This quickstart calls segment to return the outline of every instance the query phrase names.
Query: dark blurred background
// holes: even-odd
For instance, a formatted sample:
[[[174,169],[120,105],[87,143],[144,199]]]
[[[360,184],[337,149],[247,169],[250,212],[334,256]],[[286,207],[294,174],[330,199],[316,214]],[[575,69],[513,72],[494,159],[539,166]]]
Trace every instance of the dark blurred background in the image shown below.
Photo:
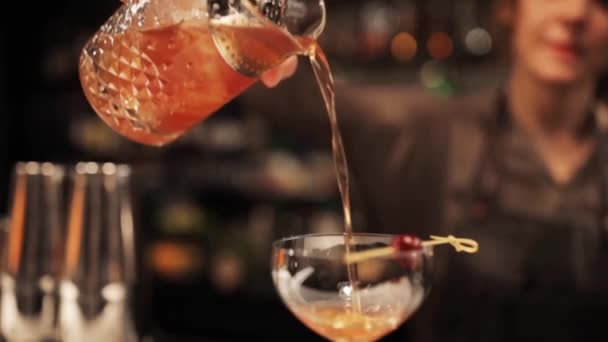
[[[161,149],[134,144],[114,133],[97,118],[83,96],[78,78],[77,61],[83,44],[119,6],[119,0],[88,1],[57,0],[53,1],[11,3],[13,10],[6,10],[0,33],[0,137],[3,150],[0,155],[0,205],[5,214],[10,192],[10,171],[16,161],[31,160],[70,163],[83,160],[125,162],[133,165],[137,228],[141,241],[137,249],[141,257],[138,320],[143,334],[169,339],[188,338],[195,340],[225,341],[256,337],[266,340],[281,338],[320,340],[289,314],[276,295],[270,279],[269,258],[272,240],[288,235],[315,232],[340,232],[342,228],[341,206],[335,182],[328,138],[320,143],[299,138],[278,122],[295,122],[304,126],[308,121],[285,112],[282,118],[270,117],[263,111],[247,105],[238,98],[174,143]],[[500,76],[496,38],[491,33],[490,1],[484,0],[327,0],[328,24],[320,42],[329,57],[337,81],[370,84],[397,84],[415,88],[431,96],[448,97],[482,88],[494,83]],[[281,86],[297,91],[311,86],[294,79]],[[320,103],[319,93],[303,91],[298,96],[310,97],[310,101]],[[272,91],[255,86],[251,91],[266,92],[272,101]],[[388,338],[399,339],[405,327]]]

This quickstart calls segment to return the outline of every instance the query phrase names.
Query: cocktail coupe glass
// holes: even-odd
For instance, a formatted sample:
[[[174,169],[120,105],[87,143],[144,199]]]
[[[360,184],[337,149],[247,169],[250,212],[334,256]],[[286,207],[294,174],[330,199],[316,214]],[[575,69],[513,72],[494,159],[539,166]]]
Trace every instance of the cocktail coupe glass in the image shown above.
[[[417,250],[396,252],[389,255],[368,258],[354,264],[356,277],[354,284],[349,281],[348,265],[345,261],[345,238],[343,234],[314,234],[286,238],[276,241],[273,246],[272,259],[272,275],[275,287],[280,297],[289,310],[304,324],[314,332],[332,341],[375,341],[398,328],[420,307],[431,287],[430,277],[433,263],[433,246],[424,246]],[[368,234],[356,233],[352,235],[351,251],[355,253],[366,250],[388,249],[396,238],[396,235]]]

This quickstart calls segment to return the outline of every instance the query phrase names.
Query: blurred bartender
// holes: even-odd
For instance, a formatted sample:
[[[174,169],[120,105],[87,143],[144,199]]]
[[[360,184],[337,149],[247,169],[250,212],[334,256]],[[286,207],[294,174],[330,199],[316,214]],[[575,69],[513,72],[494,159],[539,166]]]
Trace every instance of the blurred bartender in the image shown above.
[[[608,0],[498,0],[496,6],[497,17],[510,38],[510,75],[498,90],[417,107],[408,102],[414,97],[396,88],[337,87],[337,103],[353,182],[357,188],[358,208],[366,217],[365,225],[355,228],[360,231],[411,232],[426,236],[430,234],[452,234],[476,239],[480,244],[479,254],[451,256],[453,250],[439,247],[435,284],[427,302],[407,326],[416,341],[575,341],[604,340],[608,306],[608,121],[605,80],[608,69]],[[292,60],[265,75],[263,82],[272,88],[296,69],[296,61]],[[285,97],[290,117],[296,117],[301,93]],[[275,98],[283,98],[280,93],[286,85],[268,93]],[[281,103],[271,102],[266,109],[281,108]],[[404,120],[388,120],[393,112]]]

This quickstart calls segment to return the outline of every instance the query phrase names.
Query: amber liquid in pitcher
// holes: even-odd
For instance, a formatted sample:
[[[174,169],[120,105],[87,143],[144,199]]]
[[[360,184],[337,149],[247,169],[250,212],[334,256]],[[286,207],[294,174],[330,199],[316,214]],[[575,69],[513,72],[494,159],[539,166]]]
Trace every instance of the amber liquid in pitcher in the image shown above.
[[[207,117],[252,85],[258,79],[243,75],[228,65],[218,51],[207,24],[182,22],[171,26],[140,31],[132,30],[111,34],[100,31],[86,46],[80,60],[81,80],[86,97],[99,116],[112,128],[129,139],[145,144],[159,146],[164,145],[174,140],[187,130]],[[266,66],[278,65],[287,55],[291,55],[300,48],[292,39],[279,29],[270,25],[257,27],[239,26],[216,27],[226,39],[220,43],[226,51],[234,51],[233,58],[238,59],[238,51],[247,49],[249,56],[254,56]]]

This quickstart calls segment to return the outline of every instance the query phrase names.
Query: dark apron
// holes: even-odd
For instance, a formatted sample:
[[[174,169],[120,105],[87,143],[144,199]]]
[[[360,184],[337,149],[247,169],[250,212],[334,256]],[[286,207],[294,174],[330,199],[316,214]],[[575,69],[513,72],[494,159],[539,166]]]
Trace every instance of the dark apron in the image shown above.
[[[598,156],[602,170],[599,191],[601,197],[596,226],[580,225],[575,221],[543,220],[504,211],[497,202],[502,186],[498,160],[501,138],[507,116],[506,111],[499,109],[499,115],[488,129],[478,165],[473,174],[470,195],[460,200],[464,216],[450,228],[453,235],[472,238],[480,242],[480,250],[476,255],[444,254],[444,274],[437,279],[433,295],[432,334],[435,341],[608,341],[608,249],[606,245],[606,227],[608,184],[608,140],[605,133],[598,132]]]

